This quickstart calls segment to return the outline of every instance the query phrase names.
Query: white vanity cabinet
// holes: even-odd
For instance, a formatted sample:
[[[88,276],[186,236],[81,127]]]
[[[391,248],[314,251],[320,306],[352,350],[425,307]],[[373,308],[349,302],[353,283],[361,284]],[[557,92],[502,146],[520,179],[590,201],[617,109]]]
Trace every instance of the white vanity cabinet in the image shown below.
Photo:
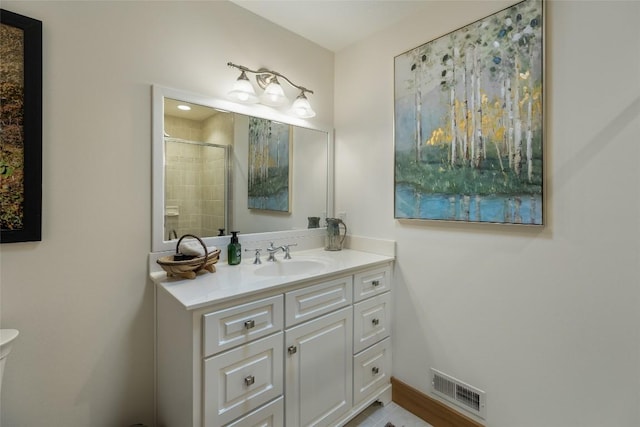
[[[156,300],[157,427],[276,427],[341,426],[375,400],[390,401],[391,350],[390,346],[391,260],[301,280],[286,282],[263,290],[189,307],[177,299],[173,288],[159,283]],[[197,289],[198,277],[193,281],[180,283]],[[224,279],[224,273],[214,279]]]

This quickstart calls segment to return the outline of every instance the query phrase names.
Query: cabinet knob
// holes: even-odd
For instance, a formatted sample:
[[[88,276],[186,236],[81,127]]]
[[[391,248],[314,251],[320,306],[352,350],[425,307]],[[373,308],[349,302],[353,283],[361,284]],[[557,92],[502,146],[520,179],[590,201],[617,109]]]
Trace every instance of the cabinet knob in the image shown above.
[[[295,354],[297,351],[297,347],[292,345],[293,346],[289,346],[287,350],[289,355]]]
[[[375,318],[373,319],[371,320],[373,321],[371,321],[373,325],[377,326],[379,323],[379,319]]]
[[[255,327],[255,321],[253,320],[248,320],[244,322],[244,326],[246,330],[251,329]]]
[[[251,375],[244,378],[244,382],[247,387],[250,386],[255,383],[255,377],[252,375]]]
[[[372,367],[372,373],[373,375],[377,375],[379,372],[379,368],[377,367]]]
[[[376,287],[380,285],[380,281],[378,280],[373,280],[372,282],[372,286],[375,287]]]

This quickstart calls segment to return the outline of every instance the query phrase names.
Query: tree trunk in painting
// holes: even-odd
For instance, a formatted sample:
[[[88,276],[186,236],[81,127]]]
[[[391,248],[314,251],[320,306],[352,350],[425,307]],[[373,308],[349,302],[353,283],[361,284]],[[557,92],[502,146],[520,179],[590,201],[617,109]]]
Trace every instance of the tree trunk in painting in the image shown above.
[[[465,64],[462,75],[462,81],[463,93],[465,97],[463,104],[462,102],[463,110],[463,114],[462,114],[465,125],[464,132],[460,132],[462,135],[462,154],[463,162],[465,166],[468,164],[469,155],[468,148],[468,118],[468,105],[467,86],[466,77],[467,69]],[[462,123],[459,124],[462,125]]]
[[[513,106],[514,128],[514,162],[513,167],[514,173],[519,177],[521,173],[522,159],[522,125],[520,115],[520,99],[519,82],[520,66],[516,56],[515,65],[515,72],[514,74],[515,78]]]
[[[504,81],[505,93],[505,107],[504,111],[505,121],[504,128],[505,126],[505,133],[506,143],[508,154],[508,158],[509,168],[513,169],[514,158],[513,141],[513,136],[514,132],[513,127],[513,118],[511,86],[511,81],[510,77],[506,77]]]
[[[457,130],[456,107],[455,109],[456,101],[456,93],[455,88],[457,83],[456,80],[456,66],[455,68],[457,57],[456,52],[456,48],[454,48],[452,54],[452,70],[450,94],[451,127],[451,161],[450,163],[452,167],[455,166],[457,153]]]
[[[477,131],[477,146],[475,163],[476,169],[480,167],[482,161],[486,156],[485,148],[483,142],[482,119],[482,106],[481,83],[481,58],[476,49],[474,52],[474,64],[476,68],[476,77],[477,81],[476,86],[477,117],[476,121]]]
[[[470,165],[474,164],[476,156],[476,101],[475,94],[476,76],[475,78],[476,67],[474,57],[476,48],[472,47],[468,56],[471,60],[470,83],[470,116],[471,120],[470,131],[471,138],[470,139]]]
[[[473,136],[472,143],[473,153],[472,157],[473,161],[473,165],[476,169],[480,167],[482,155],[482,117],[481,112],[482,108],[481,87],[481,79],[478,49],[476,46],[473,50],[472,63],[472,80],[473,84],[472,95],[472,122]]]
[[[422,128],[421,114],[422,106],[422,97],[421,90],[418,86],[416,93],[416,113],[415,146],[415,150],[416,162],[420,162],[422,159],[422,135],[423,137]]]
[[[532,143],[533,137],[532,132],[532,115],[533,93],[533,75],[532,77],[530,67],[527,72],[528,90],[527,117],[526,145],[528,181],[532,183],[533,173],[533,150]],[[530,64],[533,63],[532,45],[530,43],[529,48],[529,52]]]

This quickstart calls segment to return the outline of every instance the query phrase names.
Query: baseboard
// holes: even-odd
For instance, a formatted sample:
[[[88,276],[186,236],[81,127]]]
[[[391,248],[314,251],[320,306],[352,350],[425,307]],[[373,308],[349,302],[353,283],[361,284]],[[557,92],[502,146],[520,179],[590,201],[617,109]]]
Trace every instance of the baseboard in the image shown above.
[[[425,421],[435,427],[484,427],[483,425],[451,408],[435,399],[417,390],[397,379],[392,377],[391,379],[392,387],[392,401]]]

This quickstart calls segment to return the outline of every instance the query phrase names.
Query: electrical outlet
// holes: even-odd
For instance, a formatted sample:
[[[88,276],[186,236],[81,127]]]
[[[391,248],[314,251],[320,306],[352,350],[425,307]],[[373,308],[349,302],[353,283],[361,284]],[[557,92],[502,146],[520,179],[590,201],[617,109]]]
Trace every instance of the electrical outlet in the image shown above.
[[[347,222],[347,212],[343,211],[339,212],[338,213],[338,218],[342,220],[343,222]]]

